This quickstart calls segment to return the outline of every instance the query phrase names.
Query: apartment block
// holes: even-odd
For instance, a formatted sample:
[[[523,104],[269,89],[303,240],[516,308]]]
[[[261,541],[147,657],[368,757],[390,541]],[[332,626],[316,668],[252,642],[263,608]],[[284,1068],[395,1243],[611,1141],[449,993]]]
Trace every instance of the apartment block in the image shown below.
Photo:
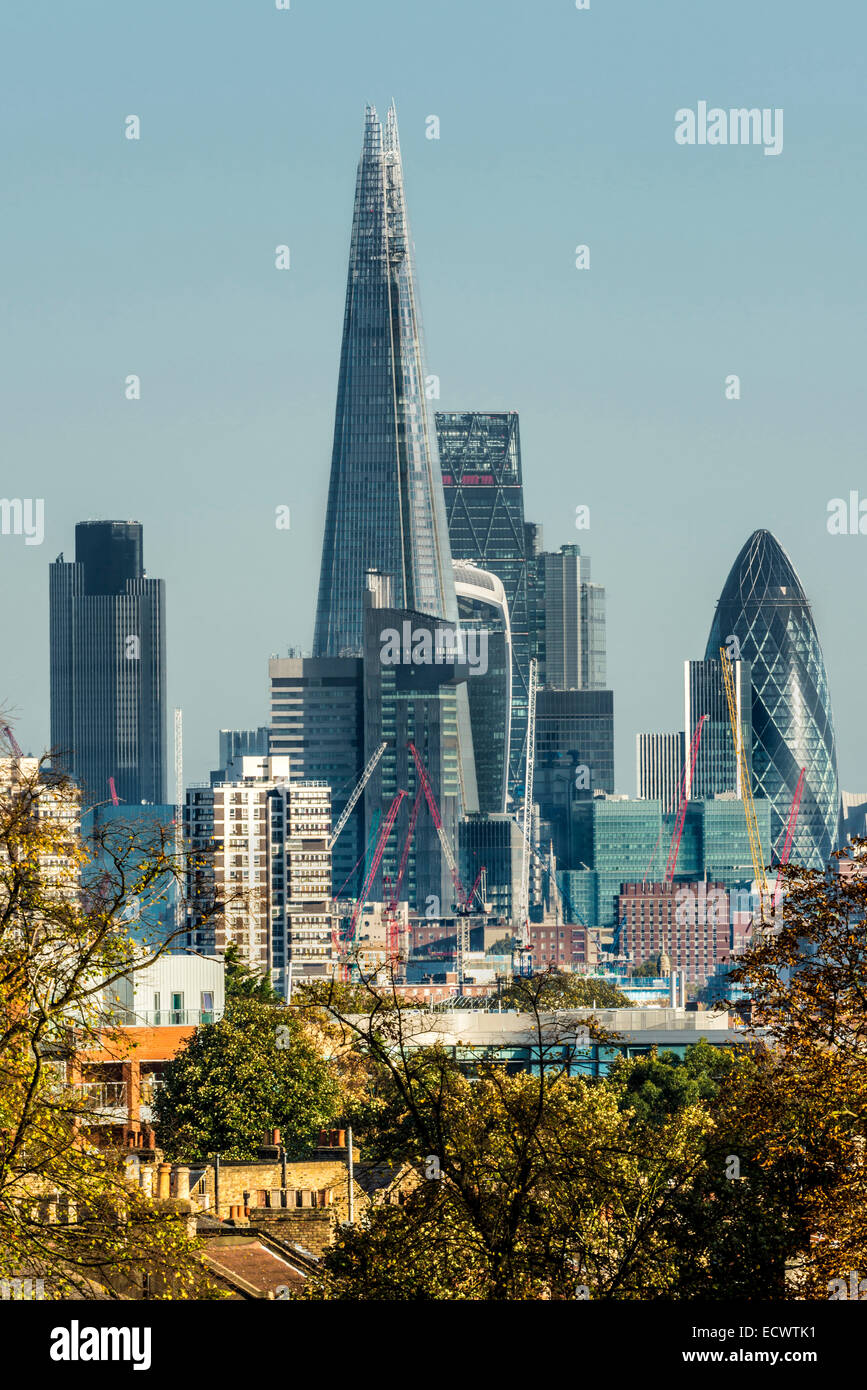
[[[251,966],[269,976],[278,992],[288,996],[293,982],[321,977],[331,972],[331,790],[325,782],[304,780],[290,781],[288,757],[243,757],[232,760],[225,782],[188,789],[185,813],[185,831],[192,850],[201,852],[191,868],[188,895],[191,903],[186,946],[222,954],[232,942]]]

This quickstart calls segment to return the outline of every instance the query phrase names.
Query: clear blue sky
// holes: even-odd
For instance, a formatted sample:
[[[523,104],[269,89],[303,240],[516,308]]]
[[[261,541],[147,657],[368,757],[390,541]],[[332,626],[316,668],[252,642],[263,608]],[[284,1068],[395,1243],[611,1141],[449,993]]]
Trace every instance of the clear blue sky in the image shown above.
[[[352,201],[364,103],[397,105],[431,371],[442,377],[442,409],[518,409],[521,417],[527,517],[543,521],[548,546],[579,540],[608,592],[609,678],[615,692],[618,788],[634,794],[634,733],[682,725],[682,660],[702,656],[715,602],[736,552],[752,529],[768,526],[788,549],[811,598],[828,669],[844,788],[867,788],[864,733],[866,536],[828,536],[827,501],[857,488],[864,497],[866,15],[863,5],[828,1],[595,0],[581,13],[571,0],[295,1],[283,12],[270,0],[84,0],[74,6],[5,0],[0,19],[3,330],[0,369],[3,496],[45,498],[47,538],[41,547],[0,536],[0,697],[18,718],[18,740],[36,752],[48,743],[48,564],[62,550],[72,557],[74,521],[90,517],[141,519],[148,572],[167,580],[169,701],[185,708],[186,777],[201,778],[216,761],[218,728],[265,722],[268,654],[310,646],[329,464]],[[784,108],[784,153],[769,159],[757,148],[676,146],[674,111],[698,104]],[[142,401],[124,400],[126,374],[141,374]],[[274,270],[274,247],[291,245],[292,270]],[[741,376],[742,400],[724,399],[726,374]],[[591,506],[591,531],[574,531],[577,504]],[[576,244],[591,245],[590,271],[574,269]],[[141,141],[124,139],[126,115],[141,117]],[[291,506],[291,530],[274,528],[277,505]],[[441,140],[424,139],[428,114],[441,118]]]

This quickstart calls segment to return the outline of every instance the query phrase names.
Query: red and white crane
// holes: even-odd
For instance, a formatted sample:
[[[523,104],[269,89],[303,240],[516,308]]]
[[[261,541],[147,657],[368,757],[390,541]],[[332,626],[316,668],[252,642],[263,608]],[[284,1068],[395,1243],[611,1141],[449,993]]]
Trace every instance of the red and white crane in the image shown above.
[[[782,877],[781,870],[789,862],[793,841],[794,833],[802,797],[805,778],[805,768],[801,768],[788,819],[783,847],[780,856],[778,864],[778,873],[774,893],[774,903],[776,904],[779,900],[782,888]]]
[[[407,865],[424,787],[420,785],[411,811],[408,831],[403,849],[396,879],[393,885],[386,878],[387,890],[386,916],[387,920],[387,959],[394,960],[399,956],[398,926],[397,909],[400,891]]]
[[[686,812],[696,764],[703,726],[708,716],[703,714],[697,724],[693,733],[688,758],[684,761],[676,820],[663,882],[668,883],[672,882],[676,866],[685,820]]]
[[[408,794],[403,790],[399,790],[396,794],[382,825],[367,877],[355,905],[350,923],[349,934],[350,943],[354,940],[357,922],[374,881],[382,859],[386,845],[403,799]]]
[[[426,769],[414,744],[410,742],[408,746],[413,757],[421,785],[424,791],[430,813],[436,827],[442,850],[451,874],[456,895],[456,910],[460,913],[465,913],[468,909],[469,904],[462,885],[452,850],[442,824],[441,817]]]
[[[16,758],[21,758],[23,755],[22,751],[14,736],[12,729],[8,724],[2,727],[2,733],[7,739],[12,749],[13,753]]]

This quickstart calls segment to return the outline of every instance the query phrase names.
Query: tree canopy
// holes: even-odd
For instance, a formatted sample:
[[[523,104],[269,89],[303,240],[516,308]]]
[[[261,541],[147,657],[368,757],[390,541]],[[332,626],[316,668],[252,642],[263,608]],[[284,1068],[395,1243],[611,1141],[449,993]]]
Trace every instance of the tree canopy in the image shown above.
[[[198,1027],[167,1066],[153,1106],[159,1143],[172,1161],[187,1161],[218,1153],[229,1159],[253,1158],[264,1132],[279,1127],[286,1150],[294,1158],[310,1153],[318,1130],[329,1123],[339,1111],[340,1091],[334,1072],[296,1013],[256,996],[240,994],[229,997],[222,1020]]]
[[[78,829],[78,791],[68,780],[49,770],[44,760],[22,759],[1,744],[0,782],[0,1278],[42,1278],[46,1297],[119,1297],[141,1288],[146,1272],[157,1297],[207,1295],[196,1244],[184,1226],[125,1180],[120,1153],[94,1142],[96,1118],[88,1087],[72,1081],[67,1064],[94,1049],[110,1048],[119,1059],[126,1055],[126,1041],[107,1013],[113,986],[134,968],[155,960],[168,942],[130,936],[126,923],[130,901],[145,903],[165,895],[166,883],[183,875],[171,826],[138,841],[133,830],[83,842]]]

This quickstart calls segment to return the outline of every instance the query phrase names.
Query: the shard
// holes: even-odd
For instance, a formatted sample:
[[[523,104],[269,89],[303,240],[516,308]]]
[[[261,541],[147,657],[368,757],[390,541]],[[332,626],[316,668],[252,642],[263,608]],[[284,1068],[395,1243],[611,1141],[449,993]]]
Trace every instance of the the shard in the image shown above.
[[[459,617],[435,427],[426,396],[426,370],[411,237],[408,224],[396,114],[392,104],[383,126],[372,106],[366,107],[363,145],[357,173],[329,487],[314,639],[315,658],[371,658],[365,647],[365,597],[371,572],[384,577],[391,611],[421,615],[457,625]],[[456,816],[479,809],[466,679],[439,688],[436,698],[445,706],[436,716],[455,729],[456,753],[441,747],[431,758],[443,759],[441,787],[437,768],[429,769],[437,794],[445,797],[450,778],[457,772]],[[375,778],[366,801],[374,800]],[[389,771],[391,755],[382,764]]]
[[[764,529],[751,534],[738,556],[722,590],[707,645],[706,660],[718,659],[721,647],[751,663],[753,795],[770,800],[773,863],[781,850],[801,768],[805,768],[805,780],[790,858],[792,863],[821,869],[836,846],[840,803],[834,728],[824,661],[810,605],[792,562],[775,537]],[[769,846],[764,846],[766,861],[770,858]]]
[[[366,108],[364,140],[357,176],[330,479],[313,652],[318,657],[360,656],[363,643],[363,597],[368,569],[391,575],[394,605],[454,621],[458,618],[436,436],[427,406],[424,353],[395,110],[390,108],[383,128],[373,107]]]

